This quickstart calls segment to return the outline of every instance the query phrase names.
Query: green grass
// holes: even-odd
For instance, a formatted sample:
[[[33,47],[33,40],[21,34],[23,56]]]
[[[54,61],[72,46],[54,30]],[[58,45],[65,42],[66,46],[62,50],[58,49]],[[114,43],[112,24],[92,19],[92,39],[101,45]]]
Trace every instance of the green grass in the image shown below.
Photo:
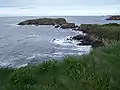
[[[120,26],[111,26],[113,27],[107,26],[100,26],[102,27],[97,27],[91,30],[90,31],[89,33],[93,35],[98,36],[98,37],[106,39],[119,41],[120,39]]]
[[[105,40],[106,39],[110,41],[119,41],[120,39],[120,24],[114,23],[111,23],[107,24],[100,25],[96,24],[83,24],[80,26],[80,30],[85,30],[90,36],[93,35],[96,37],[100,37],[98,38],[102,40],[103,38]]]
[[[120,42],[116,42],[116,43],[108,45],[104,47],[100,47],[92,51],[90,54],[86,55],[73,57],[65,58],[62,62],[58,62],[55,60],[45,62],[37,66],[28,66],[23,68],[17,69],[0,69],[0,90],[120,90],[120,77],[119,79],[120,73]]]
[[[111,26],[113,27],[107,26],[102,26],[104,27],[100,27],[107,30],[108,31],[116,32],[120,32],[120,26]]]

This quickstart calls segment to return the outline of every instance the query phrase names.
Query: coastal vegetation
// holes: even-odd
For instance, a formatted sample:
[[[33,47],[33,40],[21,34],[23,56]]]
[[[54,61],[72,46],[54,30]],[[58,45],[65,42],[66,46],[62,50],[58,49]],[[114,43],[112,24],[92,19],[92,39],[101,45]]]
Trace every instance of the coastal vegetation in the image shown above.
[[[73,37],[73,39],[78,40],[84,39],[82,40],[86,43],[85,44],[87,43],[92,45],[94,49],[95,48],[99,46],[103,46],[107,44],[109,44],[113,42],[118,41],[120,40],[120,24],[114,23],[110,23],[108,24],[101,24],[103,25],[95,24],[81,24],[77,30],[79,31],[83,31],[82,32],[87,34],[86,36],[78,35]]]
[[[120,77],[119,79],[120,73],[120,25],[116,23],[111,23],[102,25],[94,24],[83,24],[79,26],[75,30],[81,31],[87,35],[83,36],[79,35],[72,38],[78,40],[83,40],[84,43],[88,42],[88,43],[96,45],[97,48],[93,49],[89,54],[80,56],[68,57],[64,59],[60,62],[56,60],[46,61],[36,66],[28,66],[20,68],[0,68],[0,90],[120,90]],[[64,20],[63,20],[63,21],[67,22]]]
[[[33,19],[24,21],[19,23],[18,25],[48,25],[61,24],[66,23],[66,20],[63,18],[53,18],[55,19],[51,18],[41,18],[39,19]]]

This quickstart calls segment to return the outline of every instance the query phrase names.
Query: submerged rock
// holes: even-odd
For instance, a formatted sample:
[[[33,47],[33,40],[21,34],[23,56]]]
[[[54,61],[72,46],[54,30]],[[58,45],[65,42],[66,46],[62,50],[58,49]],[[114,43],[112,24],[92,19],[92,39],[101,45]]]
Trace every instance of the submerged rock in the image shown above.
[[[60,25],[56,25],[53,27],[58,28],[60,27]]]
[[[65,40],[68,40],[72,41],[72,37],[70,37]]]

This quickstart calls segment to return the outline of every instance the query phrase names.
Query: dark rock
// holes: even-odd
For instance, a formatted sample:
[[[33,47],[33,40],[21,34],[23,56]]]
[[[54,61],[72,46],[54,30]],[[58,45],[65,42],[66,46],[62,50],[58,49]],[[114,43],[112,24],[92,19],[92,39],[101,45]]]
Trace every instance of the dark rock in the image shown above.
[[[73,36],[73,38],[71,39],[78,40],[84,39],[88,36],[81,35],[76,35],[78,36]]]
[[[52,42],[53,42],[57,39],[53,39]]]
[[[70,37],[65,40],[71,40],[72,42],[72,37]]]
[[[84,33],[88,33],[88,31],[86,30],[81,31]]]
[[[74,36],[72,39],[80,41],[82,43],[80,43],[76,45],[81,45],[79,46],[84,45],[91,45],[92,41],[88,36],[80,35],[76,35],[78,36]]]
[[[91,43],[86,41],[85,43],[85,41],[83,42],[76,44],[81,46],[85,45],[91,45]]]
[[[70,40],[68,37],[67,40]]]
[[[75,23],[65,23],[61,25],[61,28],[64,29],[72,28],[76,28],[76,27]]]
[[[78,25],[75,26],[77,30],[79,27]]]
[[[72,30],[79,31],[78,28],[79,30],[79,26],[76,25],[74,29],[73,27]]]
[[[59,28],[61,26],[59,25],[55,25],[55,28]]]
[[[105,20],[120,20],[120,15],[115,15],[117,16],[111,16]]]

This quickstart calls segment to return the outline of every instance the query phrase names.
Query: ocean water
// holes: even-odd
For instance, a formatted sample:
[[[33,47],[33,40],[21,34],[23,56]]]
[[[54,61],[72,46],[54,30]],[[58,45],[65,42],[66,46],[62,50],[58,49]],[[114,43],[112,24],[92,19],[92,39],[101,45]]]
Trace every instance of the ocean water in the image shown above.
[[[72,40],[67,40],[67,38],[68,38],[75,35],[82,34],[81,32],[77,32],[69,29],[56,29],[52,26],[19,26],[16,24],[27,19],[40,18],[44,18],[42,17],[0,17],[0,67],[18,67],[25,66],[29,64],[37,64],[42,62],[48,60],[54,59],[61,60],[64,58],[72,55],[73,56],[77,55],[88,54],[91,50],[91,46],[79,46],[77,45],[79,42]],[[66,16],[62,18],[66,18],[68,22],[74,22],[78,25],[85,23],[100,24],[113,22],[118,23],[120,23],[120,21],[106,21],[104,16],[76,16],[78,17],[73,16],[69,16],[69,17]],[[57,17],[49,17],[52,18],[59,18]]]

